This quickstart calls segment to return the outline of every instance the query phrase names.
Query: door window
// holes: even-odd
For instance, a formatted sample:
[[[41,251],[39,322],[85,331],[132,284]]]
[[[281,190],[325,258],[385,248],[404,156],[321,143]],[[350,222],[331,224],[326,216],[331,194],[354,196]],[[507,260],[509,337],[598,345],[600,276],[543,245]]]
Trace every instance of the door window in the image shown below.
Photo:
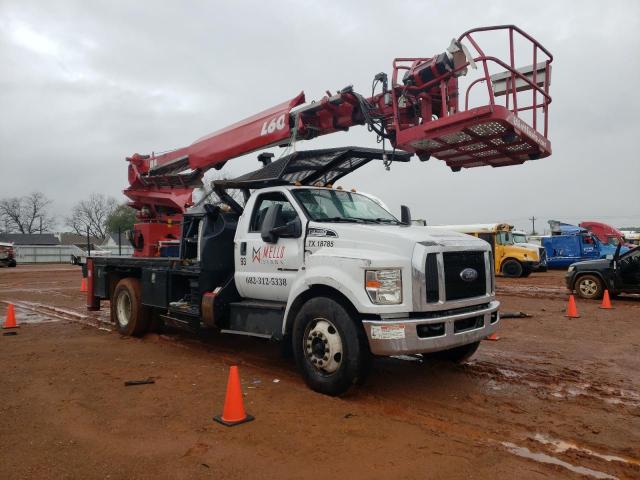
[[[267,212],[268,208],[275,204],[279,204],[282,205],[281,214],[276,225],[277,226],[285,225],[289,222],[299,217],[293,206],[281,192],[272,192],[260,195],[257,201],[251,218],[250,227],[250,232],[260,232]]]

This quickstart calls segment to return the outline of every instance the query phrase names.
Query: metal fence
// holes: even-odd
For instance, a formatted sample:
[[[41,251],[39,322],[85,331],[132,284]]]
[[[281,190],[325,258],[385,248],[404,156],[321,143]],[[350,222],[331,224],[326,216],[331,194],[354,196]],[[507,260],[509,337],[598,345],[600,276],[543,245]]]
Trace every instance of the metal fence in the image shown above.
[[[80,248],[74,245],[45,246],[41,245],[14,245],[14,252],[17,263],[70,263],[72,255],[79,256],[83,256],[87,253]],[[102,251],[108,251],[110,255],[118,255],[118,246],[102,246],[97,250]],[[123,245],[121,249],[122,256],[131,256],[133,253],[133,248],[129,245]]]

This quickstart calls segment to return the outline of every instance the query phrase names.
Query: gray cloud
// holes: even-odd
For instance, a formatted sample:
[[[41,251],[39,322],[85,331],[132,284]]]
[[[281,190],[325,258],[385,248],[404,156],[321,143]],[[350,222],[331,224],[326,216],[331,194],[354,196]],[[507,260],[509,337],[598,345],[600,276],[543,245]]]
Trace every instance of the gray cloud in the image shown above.
[[[168,2],[4,1],[0,7],[0,158],[3,181],[0,196],[18,195],[38,189],[54,200],[55,213],[63,217],[75,202],[95,191],[119,197],[127,182],[124,156],[185,146],[199,137],[305,91],[309,100],[320,98],[326,89],[335,90],[351,83],[362,93],[368,93],[373,75],[382,70],[389,72],[394,56],[429,56],[446,48],[450,39],[470,27],[513,22],[540,40],[554,55],[550,131],[554,156],[517,167],[472,169],[455,174],[436,160],[394,166],[389,173],[380,165],[369,165],[342,183],[376,194],[397,210],[402,202],[411,206],[414,215],[435,223],[508,221],[527,228],[529,216],[570,220],[602,219],[614,224],[640,224],[640,167],[635,150],[639,127],[640,96],[633,86],[640,71],[638,55],[640,6],[635,0],[608,5],[598,2],[532,4],[528,2],[347,2]],[[300,145],[298,149],[347,145],[376,146],[375,140],[364,128],[357,128]],[[257,168],[253,155],[231,161],[225,169],[230,176]]]

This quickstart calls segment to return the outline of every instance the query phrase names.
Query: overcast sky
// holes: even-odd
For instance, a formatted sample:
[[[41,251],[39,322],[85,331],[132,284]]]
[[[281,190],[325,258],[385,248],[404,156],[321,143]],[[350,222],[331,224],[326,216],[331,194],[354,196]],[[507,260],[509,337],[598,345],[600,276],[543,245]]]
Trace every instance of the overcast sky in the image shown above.
[[[75,202],[97,191],[124,200],[121,190],[127,186],[125,156],[186,146],[201,136],[288,99],[304,89],[308,101],[350,84],[368,96],[372,77],[381,70],[390,73],[393,57],[430,56],[446,49],[452,37],[477,26],[513,23],[531,34],[554,54],[550,115],[551,157],[514,167],[469,169],[454,174],[439,160],[395,166],[387,173],[380,164],[370,165],[344,179],[343,185],[377,194],[398,214],[400,203],[410,205],[414,218],[425,218],[432,224],[505,221],[530,229],[529,217],[569,221],[600,220],[619,226],[640,224],[640,94],[636,87],[640,73],[640,2],[392,1],[189,2],[185,1],[0,1],[0,197],[17,196],[39,189],[53,200],[52,212],[63,218]],[[361,126],[349,131],[298,145],[299,149],[347,145],[377,147],[374,137]],[[224,168],[228,175],[241,174],[259,167],[254,155],[233,160]]]

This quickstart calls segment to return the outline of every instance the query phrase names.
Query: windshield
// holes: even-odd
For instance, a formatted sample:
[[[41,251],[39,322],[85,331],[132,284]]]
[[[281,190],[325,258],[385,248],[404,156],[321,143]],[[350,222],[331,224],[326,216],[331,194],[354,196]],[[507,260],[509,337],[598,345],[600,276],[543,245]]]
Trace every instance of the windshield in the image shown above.
[[[505,231],[499,231],[497,234],[497,243],[501,245],[512,245],[514,242],[513,236],[509,232]]]
[[[523,234],[512,234],[514,242],[517,243],[527,243],[527,239],[525,235]]]
[[[358,193],[322,188],[316,189],[297,189],[292,191],[312,220],[319,221],[335,221],[386,223],[399,224],[399,222],[395,217],[375,201]]]

